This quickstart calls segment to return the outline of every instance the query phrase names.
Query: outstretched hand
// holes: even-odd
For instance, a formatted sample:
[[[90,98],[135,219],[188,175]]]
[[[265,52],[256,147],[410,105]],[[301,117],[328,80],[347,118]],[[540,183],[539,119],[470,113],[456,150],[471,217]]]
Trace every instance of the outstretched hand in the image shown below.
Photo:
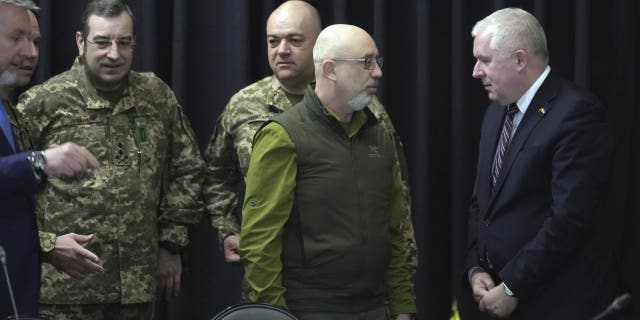
[[[99,264],[99,258],[92,252],[82,246],[93,239],[94,235],[81,235],[72,233],[56,237],[55,247],[53,251],[48,254],[48,261],[51,265],[75,278],[83,278],[93,273],[101,272],[105,269]]]

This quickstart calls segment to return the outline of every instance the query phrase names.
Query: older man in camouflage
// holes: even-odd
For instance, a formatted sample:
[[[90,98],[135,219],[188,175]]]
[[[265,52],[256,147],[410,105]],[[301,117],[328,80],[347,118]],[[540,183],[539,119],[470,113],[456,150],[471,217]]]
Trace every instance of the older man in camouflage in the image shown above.
[[[234,215],[234,210],[238,203],[236,187],[246,176],[254,135],[261,126],[276,115],[288,110],[302,100],[306,87],[314,81],[314,68],[312,50],[316,39],[321,30],[320,16],[314,7],[303,1],[287,1],[278,7],[270,16],[266,24],[268,58],[273,75],[262,79],[242,89],[232,97],[218,120],[214,134],[205,152],[207,169],[203,192],[211,223],[218,231],[219,238],[224,247],[225,257],[228,262],[239,262],[238,248],[239,236],[239,227]],[[392,136],[396,144],[396,160],[400,163],[403,185],[403,200],[402,205],[405,219],[402,226],[410,253],[410,263],[415,270],[417,266],[416,246],[411,218],[411,203],[406,164],[400,140],[383,106],[378,99],[374,99],[369,108],[381,122],[387,133]]]
[[[98,0],[89,4],[82,18],[83,27],[76,35],[79,56],[71,69],[26,92],[21,98],[18,109],[24,114],[31,139],[38,148],[45,148],[66,141],[74,141],[84,146],[94,154],[100,163],[99,168],[77,178],[52,178],[38,200],[37,212],[41,230],[56,234],[65,233],[69,230],[95,235],[95,239],[86,246],[100,257],[104,271],[77,280],[49,266],[44,266],[41,299],[41,312],[57,319],[152,319],[154,312],[153,302],[157,286],[160,291],[173,295],[179,290],[181,267],[180,250],[188,241],[187,225],[197,223],[202,204],[199,199],[203,162],[191,128],[174,95],[168,86],[151,73],[138,73],[130,70],[135,42],[132,13],[126,4],[118,0]]]

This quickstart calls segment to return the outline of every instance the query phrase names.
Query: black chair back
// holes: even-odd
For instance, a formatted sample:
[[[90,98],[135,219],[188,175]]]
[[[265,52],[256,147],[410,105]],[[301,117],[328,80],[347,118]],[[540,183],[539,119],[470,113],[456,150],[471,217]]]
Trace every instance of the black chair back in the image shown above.
[[[283,309],[270,304],[262,303],[246,303],[242,304],[231,306],[216,315],[212,320],[299,320],[289,312]]]

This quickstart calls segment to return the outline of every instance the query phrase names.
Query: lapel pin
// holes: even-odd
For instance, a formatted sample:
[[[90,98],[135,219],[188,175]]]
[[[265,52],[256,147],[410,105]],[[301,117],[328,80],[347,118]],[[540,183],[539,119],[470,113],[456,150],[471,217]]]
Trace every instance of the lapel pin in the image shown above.
[[[545,115],[546,111],[543,107],[542,107],[538,109],[538,111],[540,114]]]

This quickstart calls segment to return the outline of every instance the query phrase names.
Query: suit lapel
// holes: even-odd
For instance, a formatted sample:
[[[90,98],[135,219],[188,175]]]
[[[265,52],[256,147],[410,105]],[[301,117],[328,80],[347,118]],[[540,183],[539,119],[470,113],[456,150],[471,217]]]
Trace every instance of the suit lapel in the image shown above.
[[[502,127],[506,110],[504,107],[496,104],[491,104],[487,109],[484,121],[481,142],[479,146],[479,155],[477,173],[478,177],[476,182],[478,185],[477,189],[479,199],[488,199],[491,195],[491,186],[490,182],[491,176],[491,169],[499,135]],[[480,212],[486,212],[488,201],[479,201]]]
[[[9,143],[7,138],[2,130],[0,130],[0,137],[1,135],[0,142],[0,154],[5,155],[5,156],[8,155],[15,153],[14,152]]]
[[[10,125],[12,132],[14,141],[12,142],[15,147],[15,151],[11,146],[9,139],[0,129],[0,132],[2,137],[0,140],[0,147],[3,150],[7,150],[11,154],[20,152],[20,144],[18,141],[20,137],[20,133],[13,128],[19,128],[19,125],[16,120],[16,116],[14,106],[11,102],[7,101],[3,101]]]
[[[549,101],[553,99],[557,94],[559,86],[559,78],[555,77],[553,72],[551,72],[537,91],[519,125],[505,153],[499,177],[491,195],[488,206],[490,207],[495,201],[500,192],[505,181],[508,177],[512,166],[519,153],[523,148],[528,138],[538,124],[552,107]]]

